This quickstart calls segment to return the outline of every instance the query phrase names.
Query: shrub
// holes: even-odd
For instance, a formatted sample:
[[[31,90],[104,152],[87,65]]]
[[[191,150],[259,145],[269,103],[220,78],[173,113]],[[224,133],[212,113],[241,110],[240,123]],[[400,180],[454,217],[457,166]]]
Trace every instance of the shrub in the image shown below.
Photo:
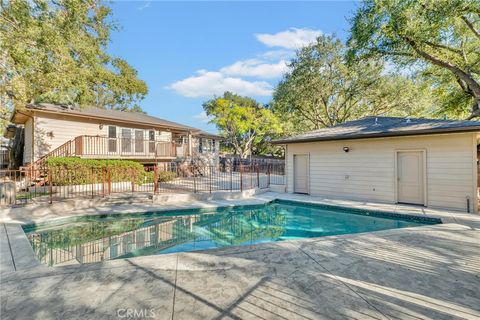
[[[158,173],[158,181],[161,182],[166,182],[171,181],[176,178],[176,173],[169,171],[163,171]]]
[[[53,182],[57,185],[76,185],[96,183],[100,183],[103,181],[107,181],[109,176],[111,182],[115,182],[134,181],[138,184],[149,182],[153,182],[153,172],[146,172],[143,165],[137,162],[128,160],[107,160],[85,159],[74,157],[54,157],[46,160],[46,165],[53,176]]]

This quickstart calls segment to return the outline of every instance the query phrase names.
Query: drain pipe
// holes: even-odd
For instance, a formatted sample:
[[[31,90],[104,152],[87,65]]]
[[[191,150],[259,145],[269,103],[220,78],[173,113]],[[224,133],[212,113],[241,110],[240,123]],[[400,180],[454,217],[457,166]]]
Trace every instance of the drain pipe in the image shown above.
[[[467,213],[470,213],[470,198],[468,195],[466,198],[467,205],[466,203],[467,207]]]

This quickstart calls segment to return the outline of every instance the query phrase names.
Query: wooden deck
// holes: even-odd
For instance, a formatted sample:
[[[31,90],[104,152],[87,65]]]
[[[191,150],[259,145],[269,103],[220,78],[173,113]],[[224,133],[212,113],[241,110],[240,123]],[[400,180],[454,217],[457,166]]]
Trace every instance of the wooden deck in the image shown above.
[[[164,160],[172,160],[178,157],[183,157],[188,156],[188,145],[184,144],[178,144],[174,142],[153,140],[138,139],[132,138],[111,138],[103,136],[87,136],[79,136],[61,146],[43,157],[46,158],[53,156],[74,156],[89,159],[128,159],[141,161]]]

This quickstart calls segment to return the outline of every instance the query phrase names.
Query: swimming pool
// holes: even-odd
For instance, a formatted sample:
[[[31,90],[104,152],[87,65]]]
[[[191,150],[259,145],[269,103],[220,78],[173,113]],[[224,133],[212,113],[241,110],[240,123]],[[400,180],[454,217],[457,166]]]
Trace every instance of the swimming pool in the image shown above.
[[[356,233],[441,223],[439,219],[399,215],[386,212],[376,212],[323,205],[309,204],[291,201],[277,200],[264,205],[242,206],[212,209],[197,209],[124,215],[115,214],[95,216],[85,216],[67,219],[62,222],[25,226],[24,230],[38,259],[45,265],[60,265],[97,262],[107,260],[139,256],[210,249],[231,246],[249,245],[258,243]]]

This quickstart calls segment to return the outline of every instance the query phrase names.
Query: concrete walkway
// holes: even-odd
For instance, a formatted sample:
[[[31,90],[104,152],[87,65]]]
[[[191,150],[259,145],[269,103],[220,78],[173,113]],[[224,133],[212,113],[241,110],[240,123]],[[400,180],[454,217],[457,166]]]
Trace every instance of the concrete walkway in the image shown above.
[[[1,256],[0,319],[123,319],[127,318],[148,319],[383,319],[480,319],[480,231],[479,216],[411,208],[406,211],[400,207],[395,211],[441,217],[446,224],[359,234],[272,243],[246,247],[236,247],[200,252],[150,256],[91,264],[49,268],[35,264],[22,239],[19,224],[0,224]],[[271,192],[240,203],[261,203],[277,196]],[[233,204],[227,201],[196,203],[204,207]],[[135,210],[131,205],[114,207],[116,213]],[[343,200],[308,198],[312,201],[339,203]],[[376,206],[380,210],[392,209],[380,204],[356,204],[360,206]],[[284,196],[290,199],[305,200],[300,196]],[[177,204],[178,208],[192,206],[196,204]],[[103,208],[94,208],[89,213],[101,212]],[[11,253],[10,260],[5,259]]]

